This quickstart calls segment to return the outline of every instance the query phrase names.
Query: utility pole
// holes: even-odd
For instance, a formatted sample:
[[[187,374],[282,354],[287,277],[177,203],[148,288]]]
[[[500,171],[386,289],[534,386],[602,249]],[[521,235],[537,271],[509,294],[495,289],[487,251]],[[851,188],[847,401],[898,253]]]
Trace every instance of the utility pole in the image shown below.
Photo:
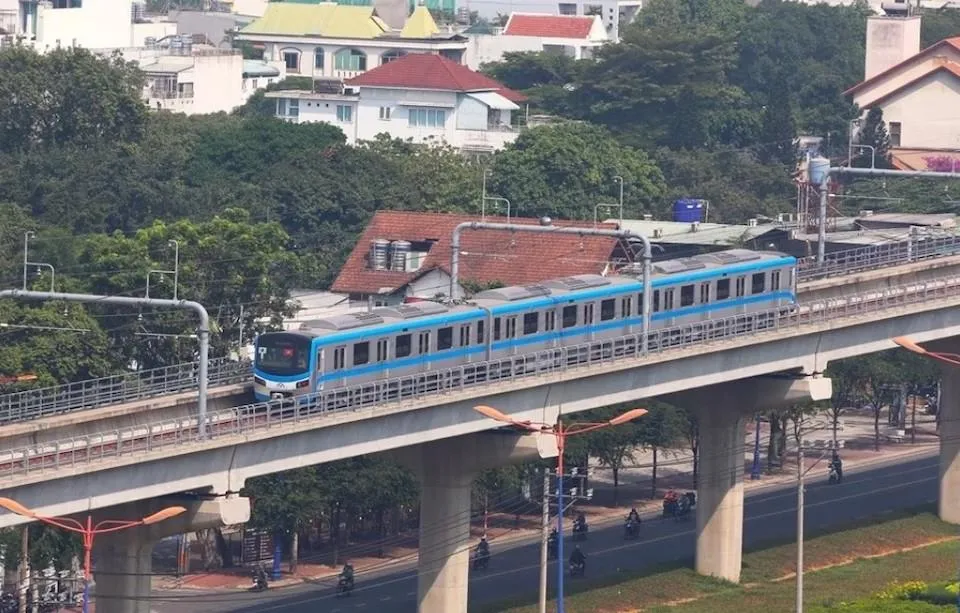
[[[540,572],[539,613],[546,613],[547,599],[548,553],[549,527],[550,523],[549,516],[550,501],[549,500],[550,478],[550,471],[545,469],[543,479],[542,513],[541,538]]]
[[[797,613],[803,613],[803,584],[804,562],[804,496],[805,480],[803,442],[802,437],[799,441],[798,452],[798,480],[797,503],[797,554],[796,589],[796,607]]]

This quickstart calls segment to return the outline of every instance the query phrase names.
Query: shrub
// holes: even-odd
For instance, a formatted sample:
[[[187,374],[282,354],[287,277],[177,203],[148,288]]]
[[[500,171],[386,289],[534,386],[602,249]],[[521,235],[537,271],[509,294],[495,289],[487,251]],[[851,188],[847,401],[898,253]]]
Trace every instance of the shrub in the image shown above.
[[[899,583],[892,583],[883,590],[875,595],[878,600],[913,600],[928,590],[928,585],[920,581],[910,581]]]

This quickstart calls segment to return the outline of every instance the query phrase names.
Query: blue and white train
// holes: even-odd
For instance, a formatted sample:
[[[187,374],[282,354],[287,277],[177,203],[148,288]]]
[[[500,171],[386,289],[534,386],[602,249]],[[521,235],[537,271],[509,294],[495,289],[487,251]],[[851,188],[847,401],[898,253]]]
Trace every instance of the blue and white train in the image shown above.
[[[641,329],[643,285],[638,269],[610,276],[584,275],[555,279],[537,285],[508,287],[483,291],[466,304],[447,306],[433,302],[419,302],[332,317],[303,323],[299,331],[262,333],[256,341],[254,368],[255,396],[260,400],[297,396],[430,371],[638,333]],[[780,253],[735,249],[652,264],[651,331],[737,315],[792,307],[796,301],[796,259]]]

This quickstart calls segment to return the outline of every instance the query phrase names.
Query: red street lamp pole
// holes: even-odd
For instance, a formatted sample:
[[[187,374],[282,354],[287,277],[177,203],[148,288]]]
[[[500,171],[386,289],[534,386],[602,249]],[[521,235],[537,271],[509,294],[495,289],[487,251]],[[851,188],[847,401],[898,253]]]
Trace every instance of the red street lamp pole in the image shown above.
[[[564,613],[564,563],[563,540],[563,495],[564,453],[566,438],[607,427],[619,425],[640,417],[649,412],[645,409],[632,409],[605,422],[596,423],[576,422],[565,426],[559,416],[556,424],[548,424],[544,422],[520,421],[512,418],[495,408],[484,405],[478,405],[473,409],[489,418],[530,431],[553,435],[557,439],[558,453],[557,474],[558,486],[558,543],[557,552],[558,562],[557,585],[558,599],[557,613]],[[542,575],[541,610],[545,609],[545,575]]]
[[[95,535],[121,531],[133,527],[155,524],[186,512],[186,508],[181,506],[174,506],[165,508],[158,512],[138,520],[103,520],[93,525],[92,515],[88,515],[84,524],[72,518],[42,516],[12,499],[0,497],[0,507],[4,508],[11,512],[72,532],[80,534],[83,540],[84,556],[84,580],[83,613],[89,613],[89,587],[91,576],[91,556]]]

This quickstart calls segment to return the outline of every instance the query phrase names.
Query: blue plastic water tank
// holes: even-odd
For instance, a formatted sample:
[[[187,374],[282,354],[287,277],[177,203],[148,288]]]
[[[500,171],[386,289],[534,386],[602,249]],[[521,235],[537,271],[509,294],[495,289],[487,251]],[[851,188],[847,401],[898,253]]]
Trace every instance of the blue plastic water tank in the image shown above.
[[[830,160],[823,157],[816,157],[809,160],[809,171],[810,183],[814,185],[820,185],[822,182],[830,167]]]
[[[673,220],[676,222],[684,222],[689,223],[702,221],[703,215],[703,201],[696,199],[679,199],[674,202],[673,209]]]

